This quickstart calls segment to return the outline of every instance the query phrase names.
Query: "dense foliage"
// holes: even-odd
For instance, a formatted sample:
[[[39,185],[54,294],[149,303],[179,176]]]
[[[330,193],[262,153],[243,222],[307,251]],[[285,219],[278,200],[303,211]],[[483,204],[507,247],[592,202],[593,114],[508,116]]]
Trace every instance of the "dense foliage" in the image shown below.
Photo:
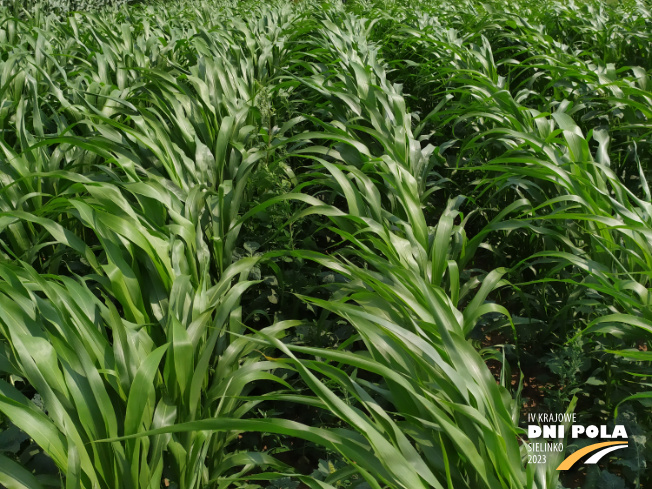
[[[652,388],[652,206],[649,180],[652,151],[652,16],[648,0],[617,3],[454,0],[449,2],[215,2],[207,0],[133,5],[82,13],[63,8],[0,7],[0,423],[0,483],[9,488],[153,489],[158,488],[467,488],[648,487]],[[587,424],[626,424],[631,446],[594,466],[560,476],[555,469],[565,454],[549,455],[547,464],[528,464],[524,425],[527,412],[574,412]]]

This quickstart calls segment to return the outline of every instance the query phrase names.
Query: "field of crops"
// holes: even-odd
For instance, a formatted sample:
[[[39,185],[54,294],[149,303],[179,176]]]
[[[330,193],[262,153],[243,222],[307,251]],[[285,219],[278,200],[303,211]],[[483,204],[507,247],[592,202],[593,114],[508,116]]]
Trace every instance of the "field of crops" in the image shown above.
[[[0,9],[0,485],[10,489],[396,488],[409,489],[630,489],[652,485],[652,271],[652,4],[647,0],[617,2],[353,0],[347,2],[183,0],[73,13],[67,1],[33,7],[18,1]],[[568,412],[587,425],[626,426],[629,445],[595,463],[564,472],[555,469],[568,454],[598,440],[568,440],[565,450],[534,462],[528,451],[527,415]]]

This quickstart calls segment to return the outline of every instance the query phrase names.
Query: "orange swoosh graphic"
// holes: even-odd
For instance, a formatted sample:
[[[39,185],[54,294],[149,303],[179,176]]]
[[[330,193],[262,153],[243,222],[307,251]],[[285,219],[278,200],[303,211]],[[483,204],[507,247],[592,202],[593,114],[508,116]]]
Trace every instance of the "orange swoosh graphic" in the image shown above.
[[[558,466],[556,470],[567,470],[571,468],[573,464],[585,455],[601,448],[614,445],[625,445],[629,442],[623,441],[619,442],[605,442],[593,444],[583,448],[575,452],[569,456]]]

